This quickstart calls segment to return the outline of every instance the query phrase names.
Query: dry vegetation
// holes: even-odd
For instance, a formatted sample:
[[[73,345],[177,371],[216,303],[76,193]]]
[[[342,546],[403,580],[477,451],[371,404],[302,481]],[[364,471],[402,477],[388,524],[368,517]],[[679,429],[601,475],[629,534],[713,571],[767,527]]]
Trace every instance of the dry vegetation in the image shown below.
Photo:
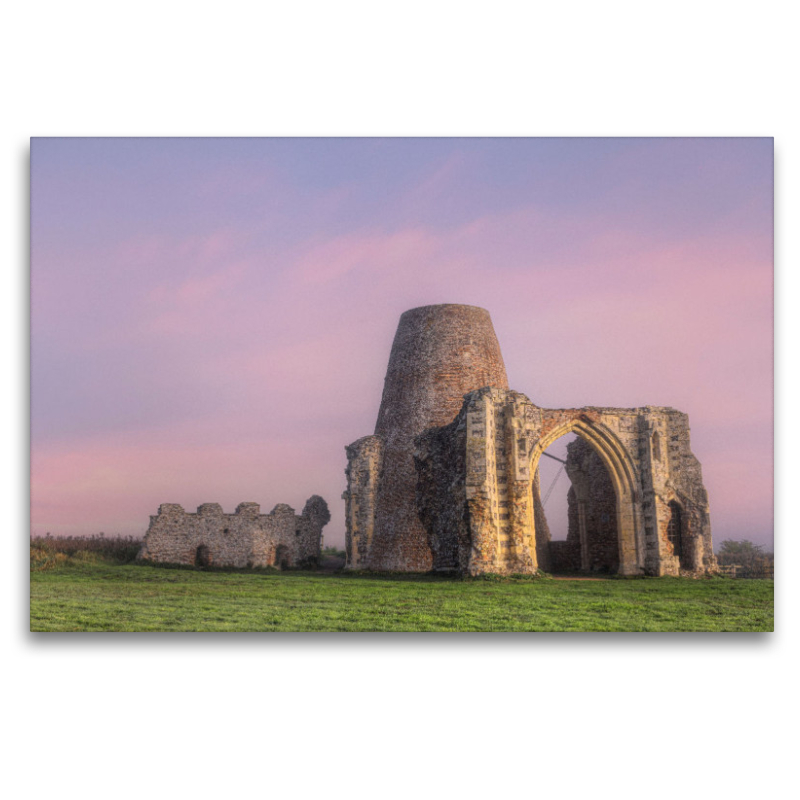
[[[142,541],[133,537],[112,536],[108,537],[102,533],[91,536],[53,536],[49,533],[44,537],[32,537],[30,541],[30,566],[32,571],[46,571],[63,565],[95,563],[126,564],[134,561],[142,545]]]

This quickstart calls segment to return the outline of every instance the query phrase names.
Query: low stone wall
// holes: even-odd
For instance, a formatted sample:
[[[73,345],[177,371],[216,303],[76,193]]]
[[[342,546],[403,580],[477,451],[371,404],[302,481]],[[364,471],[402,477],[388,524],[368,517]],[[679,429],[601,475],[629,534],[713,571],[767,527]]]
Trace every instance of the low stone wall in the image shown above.
[[[178,504],[162,504],[157,515],[152,516],[139,558],[150,562],[225,567],[301,567],[314,565],[320,558],[322,530],[331,517],[325,499],[314,494],[306,503],[302,513],[299,517],[289,505],[279,504],[268,514],[261,514],[258,503],[241,503],[233,514],[225,514],[218,503],[201,504],[196,513],[188,513]]]

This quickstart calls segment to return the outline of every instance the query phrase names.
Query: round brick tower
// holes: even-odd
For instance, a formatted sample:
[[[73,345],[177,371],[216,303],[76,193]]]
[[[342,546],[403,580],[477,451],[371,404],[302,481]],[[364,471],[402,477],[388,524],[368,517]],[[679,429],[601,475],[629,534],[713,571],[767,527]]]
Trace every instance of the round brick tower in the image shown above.
[[[425,531],[418,517],[416,503],[416,472],[413,458],[415,437],[425,429],[450,424],[460,411],[465,394],[486,386],[508,389],[507,376],[501,352],[488,311],[474,306],[445,304],[415,308],[402,314],[392,347],[375,433],[384,440],[383,469],[377,495],[374,535],[368,565],[373,570],[426,571],[432,568],[432,556]]]

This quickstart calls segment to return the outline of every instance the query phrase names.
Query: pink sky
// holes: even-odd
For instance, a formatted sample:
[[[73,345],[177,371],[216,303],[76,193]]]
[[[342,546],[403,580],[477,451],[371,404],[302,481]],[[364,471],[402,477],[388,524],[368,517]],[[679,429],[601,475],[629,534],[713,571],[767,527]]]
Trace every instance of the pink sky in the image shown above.
[[[693,450],[703,465],[715,542],[745,538],[772,547],[773,524],[772,139],[325,139],[291,140],[35,139],[32,148],[32,532],[142,535],[160,503],[220,502],[231,513],[240,501],[258,501],[266,512],[281,501],[300,509],[310,494],[322,494],[332,509],[325,544],[343,545],[344,445],[373,432],[389,350],[399,316],[406,308],[435,303],[469,303],[491,311],[512,387],[547,407],[669,405],[690,414]]]

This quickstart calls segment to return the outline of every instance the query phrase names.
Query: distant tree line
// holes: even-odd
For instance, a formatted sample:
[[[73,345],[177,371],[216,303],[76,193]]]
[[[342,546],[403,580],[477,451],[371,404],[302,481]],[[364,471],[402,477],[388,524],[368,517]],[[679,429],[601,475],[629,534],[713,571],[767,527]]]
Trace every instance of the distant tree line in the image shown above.
[[[740,577],[760,577],[771,576],[774,572],[774,553],[765,551],[763,545],[757,545],[747,540],[724,540],[721,544],[717,553],[717,560],[720,566],[737,566],[736,574]]]

